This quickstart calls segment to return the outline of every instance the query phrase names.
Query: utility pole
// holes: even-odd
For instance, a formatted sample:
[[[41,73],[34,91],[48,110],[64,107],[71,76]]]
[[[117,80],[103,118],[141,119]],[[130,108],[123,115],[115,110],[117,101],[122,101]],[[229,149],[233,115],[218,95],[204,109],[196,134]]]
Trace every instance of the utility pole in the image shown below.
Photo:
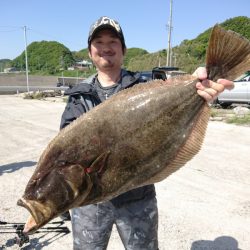
[[[24,28],[24,32],[25,48],[25,54],[26,70],[26,78],[27,88],[27,92],[29,92],[29,83],[28,68],[28,63],[27,48],[27,39],[26,30],[26,26],[22,27]]]
[[[172,53],[171,48],[171,40],[172,24],[172,6],[173,2],[174,1],[170,0],[170,14],[169,21],[167,27],[168,25],[168,44],[167,55],[167,59],[166,66],[171,66],[171,53],[172,55],[171,51]]]

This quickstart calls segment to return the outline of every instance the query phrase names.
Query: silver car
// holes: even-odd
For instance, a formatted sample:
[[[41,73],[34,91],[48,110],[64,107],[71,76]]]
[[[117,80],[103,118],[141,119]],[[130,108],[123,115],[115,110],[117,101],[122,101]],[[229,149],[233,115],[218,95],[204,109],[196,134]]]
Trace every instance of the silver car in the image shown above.
[[[250,104],[250,71],[247,71],[245,74],[233,81],[235,86],[234,89],[230,90],[226,90],[219,95],[217,101],[218,104],[224,108],[226,108],[235,103]]]

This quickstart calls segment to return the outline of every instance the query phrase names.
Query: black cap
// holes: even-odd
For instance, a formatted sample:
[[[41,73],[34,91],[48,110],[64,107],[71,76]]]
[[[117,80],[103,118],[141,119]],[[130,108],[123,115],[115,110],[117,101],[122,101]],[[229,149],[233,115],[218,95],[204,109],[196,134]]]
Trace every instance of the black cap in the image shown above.
[[[94,37],[96,33],[97,32],[103,29],[107,28],[111,29],[116,33],[120,40],[122,44],[123,49],[126,48],[124,36],[120,25],[117,21],[106,16],[102,16],[104,17],[100,17],[96,22],[91,25],[88,38],[88,45],[90,48],[90,44]]]

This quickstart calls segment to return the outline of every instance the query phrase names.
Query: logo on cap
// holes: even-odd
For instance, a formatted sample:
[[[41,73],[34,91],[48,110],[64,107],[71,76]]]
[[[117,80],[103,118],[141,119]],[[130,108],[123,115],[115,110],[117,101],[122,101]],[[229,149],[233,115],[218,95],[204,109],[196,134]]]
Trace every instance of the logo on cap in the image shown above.
[[[121,32],[121,28],[118,22],[114,20],[109,18],[110,17],[103,16],[105,17],[102,17],[96,21],[92,27],[92,33],[93,33],[95,29],[101,26],[105,25],[109,25],[115,28],[116,31],[120,33]]]

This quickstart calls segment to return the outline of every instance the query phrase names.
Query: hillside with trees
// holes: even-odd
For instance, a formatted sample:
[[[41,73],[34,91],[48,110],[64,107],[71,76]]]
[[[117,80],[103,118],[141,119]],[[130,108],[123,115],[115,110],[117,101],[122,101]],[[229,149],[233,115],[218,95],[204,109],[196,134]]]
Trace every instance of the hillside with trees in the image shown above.
[[[84,49],[83,49],[79,51],[73,51],[72,54],[75,61],[89,60],[88,51],[88,49],[86,48]]]
[[[27,48],[28,54],[29,70],[34,73],[38,71],[39,72],[43,72],[46,74],[54,74],[59,71],[67,69],[67,67],[71,66],[75,61],[72,54],[70,50],[62,44],[55,41],[42,41],[40,42],[34,42],[30,44]],[[12,61],[12,66],[17,68],[21,70],[25,70],[25,52],[24,52]]]
[[[205,61],[206,50],[208,42],[212,27],[211,27],[199,35],[194,39],[190,40],[184,40],[180,45],[173,48],[172,51],[172,66],[178,66],[183,70],[190,73],[194,71],[199,65],[204,65]],[[162,66],[166,65],[166,50],[162,50],[155,53],[134,57],[129,61],[128,65],[128,69],[133,70],[149,70],[157,66]],[[227,30],[231,30],[236,32],[240,34],[246,38],[250,40],[250,18],[246,17],[237,17],[226,20],[225,22],[218,24]]]
[[[177,58],[178,66],[187,72],[191,72],[200,65],[204,64],[205,60],[206,50],[208,44],[209,38],[212,28],[212,27],[207,30],[192,40],[185,40],[177,47],[173,48],[173,52]],[[231,30],[240,34],[246,38],[250,40],[250,18],[246,17],[236,17],[227,20],[219,25],[227,30]]]
[[[28,50],[29,68],[31,74],[50,74],[59,75],[63,70],[65,76],[68,74],[75,75],[76,73],[65,70],[76,62],[83,60],[89,60],[88,53],[88,49],[86,48],[79,51],[71,51],[62,44],[55,41],[42,41],[40,42],[34,42],[29,45],[27,49]],[[189,40],[183,40],[180,45],[172,48],[172,66],[177,66],[183,70],[190,73],[199,66],[204,64],[207,45],[212,27],[198,35],[195,39]],[[141,48],[128,48],[124,61],[124,67],[133,71],[139,71],[150,70],[154,67],[159,66],[166,66],[166,61],[167,53],[166,49],[160,50],[152,54]],[[240,34],[250,40],[250,18],[242,16],[239,17],[231,18],[220,24],[223,27],[228,30],[232,30]],[[21,70],[25,70],[25,52],[24,52],[12,61],[4,59],[5,60],[0,60],[0,66],[6,66],[6,65],[15,67]],[[94,73],[94,69],[93,68],[84,72],[84,76]],[[82,76],[80,72],[78,76]]]

